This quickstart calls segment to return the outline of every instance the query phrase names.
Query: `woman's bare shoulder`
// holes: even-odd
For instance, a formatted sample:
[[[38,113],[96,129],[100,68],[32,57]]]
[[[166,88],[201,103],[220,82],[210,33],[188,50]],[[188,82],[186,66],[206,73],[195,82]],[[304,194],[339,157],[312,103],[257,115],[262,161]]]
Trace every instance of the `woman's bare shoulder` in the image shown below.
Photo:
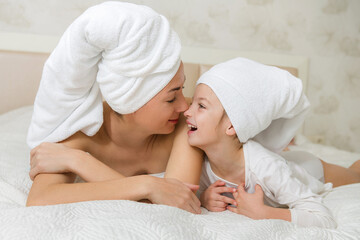
[[[89,149],[92,141],[91,137],[88,136],[80,131],[78,132],[77,132],[68,138],[60,142],[61,143],[69,147],[86,151]]]
[[[163,150],[170,151],[172,147],[175,136],[175,131],[169,134],[165,134],[157,135],[156,138],[156,146],[157,146],[163,149]]]

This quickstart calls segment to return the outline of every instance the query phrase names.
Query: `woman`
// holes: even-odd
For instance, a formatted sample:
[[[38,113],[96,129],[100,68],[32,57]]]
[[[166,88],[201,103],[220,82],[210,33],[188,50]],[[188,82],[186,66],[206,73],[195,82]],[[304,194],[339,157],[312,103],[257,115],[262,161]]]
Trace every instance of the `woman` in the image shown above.
[[[200,173],[202,153],[187,145],[185,120],[179,115],[189,107],[182,93],[185,78],[180,58],[180,42],[175,32],[170,29],[167,19],[147,7],[117,2],[106,2],[88,9],[72,23],[45,64],[41,82],[34,105],[34,112],[28,133],[28,143],[32,149],[31,154],[31,177],[34,181],[27,200],[27,206],[55,204],[94,200],[123,199],[138,201],[145,199],[155,203],[179,207],[193,213],[200,213],[200,203],[191,190],[196,191]],[[165,172],[167,179],[147,175]],[[81,177],[86,183],[74,183],[76,175]],[[56,162],[55,167],[51,169],[47,168],[46,163]],[[178,164],[183,168],[182,174],[177,172]]]

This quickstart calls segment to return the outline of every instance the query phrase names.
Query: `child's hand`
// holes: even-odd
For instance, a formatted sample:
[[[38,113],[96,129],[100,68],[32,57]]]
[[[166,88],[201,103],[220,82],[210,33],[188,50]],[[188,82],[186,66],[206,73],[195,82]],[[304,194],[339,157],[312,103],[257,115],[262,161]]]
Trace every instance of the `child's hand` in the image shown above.
[[[229,187],[225,187],[225,183],[219,180],[209,186],[201,195],[200,200],[203,206],[209,210],[209,211],[218,212],[226,210],[226,208],[228,204],[232,204],[236,206],[237,204],[235,200],[225,196],[221,195],[221,193],[225,193],[227,192],[231,193],[235,193],[237,189]]]
[[[263,197],[264,194],[262,189],[260,185],[256,185],[255,188],[255,192],[252,194],[246,192],[244,188],[244,185],[239,185],[237,192],[233,194],[237,203],[236,207],[234,207],[228,206],[227,209],[235,213],[241,214],[251,218],[254,219],[263,219],[265,218],[266,210],[266,205],[264,204]]]

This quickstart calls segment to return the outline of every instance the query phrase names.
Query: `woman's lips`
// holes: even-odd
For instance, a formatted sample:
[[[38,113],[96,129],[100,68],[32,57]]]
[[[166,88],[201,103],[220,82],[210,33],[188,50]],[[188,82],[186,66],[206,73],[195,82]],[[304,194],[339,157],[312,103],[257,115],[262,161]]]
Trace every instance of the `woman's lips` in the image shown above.
[[[170,119],[169,122],[176,124],[177,123],[179,119]]]

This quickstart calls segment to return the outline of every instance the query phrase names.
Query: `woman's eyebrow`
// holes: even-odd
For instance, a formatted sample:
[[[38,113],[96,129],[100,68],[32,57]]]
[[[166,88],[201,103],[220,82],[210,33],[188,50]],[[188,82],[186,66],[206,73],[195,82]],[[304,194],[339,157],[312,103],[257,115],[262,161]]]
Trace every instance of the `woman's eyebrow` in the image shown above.
[[[174,88],[168,91],[169,92],[176,91],[180,90],[181,87],[177,87],[175,88]]]
[[[177,91],[180,90],[181,87],[176,87],[172,89],[167,92]],[[186,76],[184,76],[184,83],[186,80]],[[183,86],[183,88],[184,88],[184,87]]]

